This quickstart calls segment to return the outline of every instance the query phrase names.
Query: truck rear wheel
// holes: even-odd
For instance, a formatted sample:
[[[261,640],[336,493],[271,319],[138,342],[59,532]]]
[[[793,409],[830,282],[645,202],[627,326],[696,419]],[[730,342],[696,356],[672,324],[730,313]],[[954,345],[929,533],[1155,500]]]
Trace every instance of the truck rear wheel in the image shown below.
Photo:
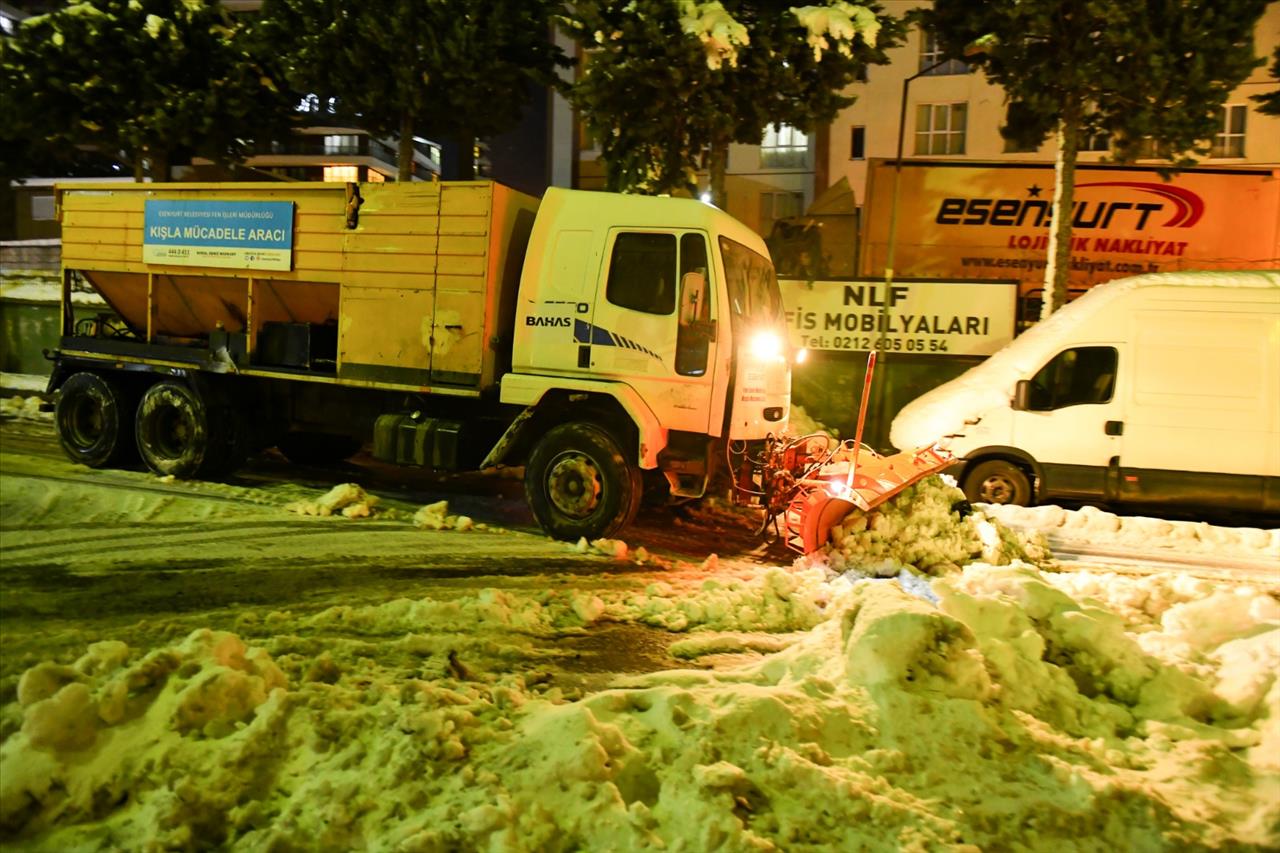
[[[639,468],[630,463],[614,438],[606,430],[594,424],[582,422],[559,425],[548,432],[535,447],[526,466],[525,489],[528,502],[541,527],[552,537],[563,540],[592,539],[610,536],[631,522],[637,513],[643,493],[643,485]]]
[[[1024,471],[1013,463],[1000,459],[994,459],[982,462],[972,468],[964,479],[963,490],[969,501],[974,502],[1025,506],[1030,503],[1032,492],[1030,480]]]
[[[144,393],[138,408],[136,422],[137,446],[144,462],[150,470],[159,475],[172,475],[180,478],[215,479],[231,472],[242,460],[243,446],[232,411],[211,393],[201,393],[181,382],[166,379],[153,385]]]
[[[124,384],[113,378],[87,372],[74,373],[61,387],[55,409],[55,422],[61,447],[71,460],[95,468],[110,467],[130,460],[134,454],[133,421],[133,396]]]

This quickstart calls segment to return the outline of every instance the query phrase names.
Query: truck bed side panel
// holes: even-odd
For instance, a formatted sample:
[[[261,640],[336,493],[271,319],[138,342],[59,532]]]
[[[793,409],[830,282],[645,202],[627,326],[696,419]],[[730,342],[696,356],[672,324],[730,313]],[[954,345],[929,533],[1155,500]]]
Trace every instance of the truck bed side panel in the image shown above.
[[[257,346],[266,324],[337,325],[337,381],[478,393],[495,386],[500,373],[510,368],[510,333],[521,261],[538,200],[490,182],[363,184],[356,227],[348,228],[344,184],[207,184],[135,185],[104,190],[100,185],[64,185],[60,193],[64,267],[80,272],[142,341],[202,347],[212,332],[246,333],[253,366],[269,369]],[[291,201],[294,211],[291,269],[279,271],[147,263],[143,260],[145,202],[150,199],[216,201]]]

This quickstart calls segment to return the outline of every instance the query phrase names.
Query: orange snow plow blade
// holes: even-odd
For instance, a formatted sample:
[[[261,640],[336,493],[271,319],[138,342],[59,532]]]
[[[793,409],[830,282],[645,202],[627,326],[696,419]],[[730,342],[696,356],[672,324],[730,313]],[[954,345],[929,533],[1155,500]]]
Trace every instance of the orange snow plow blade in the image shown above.
[[[826,544],[833,529],[854,509],[868,511],[890,499],[921,479],[950,465],[954,459],[949,452],[936,445],[883,457],[865,451],[846,462],[836,462],[825,466],[816,478],[801,481],[799,490],[789,504],[784,517],[787,546],[803,554],[811,553]]]

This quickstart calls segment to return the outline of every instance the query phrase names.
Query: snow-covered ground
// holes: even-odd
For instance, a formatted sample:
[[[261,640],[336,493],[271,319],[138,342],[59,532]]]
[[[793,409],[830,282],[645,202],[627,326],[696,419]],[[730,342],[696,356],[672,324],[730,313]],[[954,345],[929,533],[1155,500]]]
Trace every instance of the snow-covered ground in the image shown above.
[[[871,515],[846,518],[826,551],[792,563],[758,567],[727,560],[679,561],[641,551],[639,542],[545,543],[546,554],[598,552],[600,576],[547,574],[541,583],[485,586],[394,598],[364,597],[188,618],[181,637],[130,629],[89,638],[73,652],[34,664],[0,684],[0,837],[7,849],[462,850],[819,850],[957,849],[1104,850],[1275,849],[1280,839],[1280,571],[1274,583],[1212,581],[1172,572],[1139,577],[1096,571],[1058,571],[1045,535],[1113,527],[1092,511],[977,509],[965,518],[951,511],[960,494],[941,478],[929,478]],[[125,515],[249,526],[252,517],[388,537],[453,536],[454,548],[482,556],[529,534],[488,529],[439,505],[410,514],[353,487],[304,495],[223,491],[216,510],[203,511],[195,487],[188,498],[136,491]],[[59,525],[127,521],[102,501],[55,500],[35,479],[0,488],[5,550]],[[685,666],[618,674],[606,684],[582,686],[563,647],[614,630],[645,631]],[[1201,553],[1208,567],[1221,552],[1277,556],[1280,532],[1194,526],[1195,537],[1163,522],[1123,519],[1112,532]]]

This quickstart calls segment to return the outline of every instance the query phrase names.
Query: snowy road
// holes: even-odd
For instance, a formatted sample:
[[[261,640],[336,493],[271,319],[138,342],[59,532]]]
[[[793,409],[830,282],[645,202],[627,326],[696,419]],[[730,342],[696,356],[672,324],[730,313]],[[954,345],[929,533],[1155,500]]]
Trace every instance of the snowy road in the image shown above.
[[[416,484],[410,472],[371,465],[295,470],[266,455],[229,483],[164,482],[141,472],[91,471],[65,461],[45,424],[3,421],[0,436],[0,845],[15,851],[152,849],[297,850],[845,849],[1260,850],[1280,847],[1280,582],[1244,583],[1244,562],[1280,558],[1280,531],[1224,529],[1048,507],[957,516],[956,490],[931,477],[868,516],[852,515],[840,525],[839,542],[807,562],[756,541],[748,518],[727,509],[652,513],[599,554],[547,539],[534,528],[515,479],[471,477]],[[328,489],[353,480],[381,499],[371,517],[306,516]],[[1093,571],[1070,552],[1081,543],[1144,555],[1119,572]],[[1056,558],[1018,528],[1047,531],[1062,551]],[[1176,573],[1153,569],[1151,554],[1183,562]],[[445,500],[449,513],[421,516],[425,504]]]
[[[399,598],[449,601],[495,589],[525,596],[547,590],[641,591],[655,581],[695,586],[708,576],[696,568],[712,551],[720,554],[718,572],[790,560],[787,552],[760,544],[749,528],[750,519],[727,512],[690,519],[657,513],[643,516],[627,537],[633,548],[644,544],[661,565],[619,561],[594,552],[583,553],[540,534],[523,503],[518,480],[480,477],[429,480],[370,460],[328,468],[297,468],[269,455],[251,461],[230,483],[164,482],[142,471],[92,470],[67,462],[46,423],[7,421],[0,425],[0,542],[3,548],[0,606],[6,653],[0,661],[0,678],[11,679],[38,659],[104,635],[142,645],[204,626],[234,630],[275,613],[318,613],[329,607],[372,605]],[[677,665],[665,652],[674,635],[644,626],[601,626],[588,634],[546,637],[543,646],[585,685],[605,682],[616,675]],[[382,497],[377,518],[355,520],[306,516],[284,511],[289,502],[311,498],[345,481],[356,481]],[[488,528],[466,531],[421,529],[411,521],[418,506],[440,500]],[[472,667],[489,665],[479,652],[472,652]],[[469,641],[454,627],[459,649]],[[671,564],[685,567],[677,577],[666,569]]]

